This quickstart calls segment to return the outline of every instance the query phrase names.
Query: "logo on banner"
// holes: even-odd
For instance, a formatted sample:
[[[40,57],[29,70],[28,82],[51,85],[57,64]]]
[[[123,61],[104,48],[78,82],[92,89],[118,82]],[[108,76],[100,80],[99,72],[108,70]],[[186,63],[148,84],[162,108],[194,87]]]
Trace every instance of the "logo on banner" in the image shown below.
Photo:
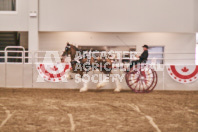
[[[66,79],[66,74],[67,70],[71,69],[70,68],[70,65],[69,64],[57,63],[56,64],[52,63],[48,63],[43,64],[37,64],[37,69],[40,76],[46,81],[54,82],[58,82],[62,81]]]
[[[42,82],[46,81],[53,82],[58,82],[62,81],[63,82],[68,80],[66,80],[67,76],[67,72],[70,70],[71,66],[70,63],[60,63],[60,59],[57,58],[60,58],[58,52],[56,51],[53,52],[46,52],[45,55],[43,62],[39,63],[36,64],[36,68],[39,74],[38,79],[37,77],[37,82]],[[52,55],[54,56],[55,60],[55,62],[52,61]]]
[[[198,77],[198,66],[194,65],[171,65],[167,66],[168,75],[169,74],[171,78],[180,83],[190,83],[196,81]]]

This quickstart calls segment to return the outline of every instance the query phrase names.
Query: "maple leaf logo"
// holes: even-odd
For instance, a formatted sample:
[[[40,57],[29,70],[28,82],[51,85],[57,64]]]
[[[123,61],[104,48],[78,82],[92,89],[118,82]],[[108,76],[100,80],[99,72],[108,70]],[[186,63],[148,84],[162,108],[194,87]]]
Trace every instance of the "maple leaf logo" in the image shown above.
[[[51,70],[56,71],[59,69],[55,66],[52,68],[51,69]]]
[[[180,69],[184,72],[188,72],[190,70],[185,67],[182,69]]]

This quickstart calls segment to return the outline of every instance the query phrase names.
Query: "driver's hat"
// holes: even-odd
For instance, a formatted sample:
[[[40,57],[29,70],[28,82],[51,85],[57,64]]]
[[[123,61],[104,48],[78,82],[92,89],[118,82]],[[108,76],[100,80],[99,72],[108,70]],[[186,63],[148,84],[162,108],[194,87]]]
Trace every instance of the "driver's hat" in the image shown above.
[[[148,45],[144,45],[141,47],[144,47],[148,49],[149,48]]]

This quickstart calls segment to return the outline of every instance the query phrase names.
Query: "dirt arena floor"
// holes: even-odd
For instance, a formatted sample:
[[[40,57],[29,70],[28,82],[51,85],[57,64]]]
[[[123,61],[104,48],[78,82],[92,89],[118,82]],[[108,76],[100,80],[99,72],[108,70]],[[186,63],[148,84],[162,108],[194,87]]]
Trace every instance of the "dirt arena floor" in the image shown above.
[[[155,91],[147,94],[136,94],[129,91],[124,91],[120,93],[115,93],[111,90],[97,90],[84,93],[80,93],[76,90],[34,89],[8,89],[0,88],[0,132],[24,132],[28,131],[33,132],[68,132],[72,131],[81,132],[155,132],[153,131],[162,132],[198,132],[198,92]]]

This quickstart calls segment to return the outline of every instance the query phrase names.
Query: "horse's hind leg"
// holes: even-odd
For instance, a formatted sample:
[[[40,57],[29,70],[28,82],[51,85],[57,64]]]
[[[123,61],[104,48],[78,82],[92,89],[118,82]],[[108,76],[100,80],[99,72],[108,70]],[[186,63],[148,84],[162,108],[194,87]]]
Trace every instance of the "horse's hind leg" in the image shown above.
[[[114,92],[119,92],[123,89],[122,88],[120,81],[116,75],[115,79],[116,87],[114,90]]]
[[[106,74],[104,74],[104,77],[102,81],[97,84],[97,89],[99,89],[104,86],[105,86],[106,82],[107,84],[108,75]]]

